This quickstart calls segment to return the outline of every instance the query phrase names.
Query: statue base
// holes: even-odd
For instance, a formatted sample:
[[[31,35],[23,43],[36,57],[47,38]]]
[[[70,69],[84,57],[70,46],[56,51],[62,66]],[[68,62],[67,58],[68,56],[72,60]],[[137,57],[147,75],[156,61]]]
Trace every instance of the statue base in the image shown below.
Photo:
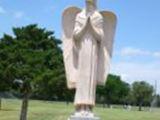
[[[96,117],[78,117],[72,116],[67,120],[100,120],[100,118]]]
[[[84,111],[85,112],[76,112],[75,114],[71,115],[71,117],[67,120],[100,120],[100,118],[95,116],[92,112],[88,112]]]

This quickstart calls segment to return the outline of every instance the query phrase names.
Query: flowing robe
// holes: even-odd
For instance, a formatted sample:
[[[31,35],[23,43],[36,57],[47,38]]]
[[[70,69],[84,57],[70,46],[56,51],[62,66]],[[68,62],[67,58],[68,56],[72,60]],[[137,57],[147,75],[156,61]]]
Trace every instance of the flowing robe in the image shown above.
[[[97,37],[96,37],[91,24],[91,20],[88,24],[90,24],[85,28],[85,32],[82,35],[82,36],[75,35],[74,40],[75,44],[75,48],[78,53],[77,75],[76,90],[75,101],[75,105],[81,104],[94,105],[95,103],[95,97],[97,81],[97,75],[98,55],[100,40],[102,36],[103,31],[102,28],[102,18],[101,16],[97,17],[97,15],[94,19],[94,12],[91,18],[92,22],[96,25],[97,31],[95,31],[99,33],[96,33]],[[85,11],[81,11],[83,12],[77,15],[77,17],[75,27],[74,34],[78,33],[82,28],[82,25],[86,18],[84,17],[85,13]]]

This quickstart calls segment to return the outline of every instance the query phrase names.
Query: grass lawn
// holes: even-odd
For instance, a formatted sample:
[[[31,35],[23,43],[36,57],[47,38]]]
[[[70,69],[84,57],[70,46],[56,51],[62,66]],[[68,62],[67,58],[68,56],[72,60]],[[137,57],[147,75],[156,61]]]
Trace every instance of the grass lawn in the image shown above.
[[[73,104],[67,105],[64,103],[56,102],[38,101],[31,100],[29,104],[28,120],[67,120],[67,119],[69,116],[74,110]],[[96,114],[96,115],[100,116],[101,120],[160,120],[160,109],[157,109],[157,110],[153,112],[145,111],[140,112],[135,110],[131,111],[127,111],[119,108],[115,108],[111,109],[106,108],[96,107],[94,111]],[[9,100],[3,99],[2,104],[2,109],[0,112],[0,120],[19,120],[19,114],[20,110],[21,102],[20,100],[13,100],[7,99]]]

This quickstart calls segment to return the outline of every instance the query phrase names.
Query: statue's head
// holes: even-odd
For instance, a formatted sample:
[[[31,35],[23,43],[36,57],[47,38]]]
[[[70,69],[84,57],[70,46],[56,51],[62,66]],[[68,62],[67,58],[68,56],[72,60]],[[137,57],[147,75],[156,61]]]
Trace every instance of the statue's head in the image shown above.
[[[86,0],[86,4],[87,2],[88,4],[96,6],[96,4],[97,0]]]

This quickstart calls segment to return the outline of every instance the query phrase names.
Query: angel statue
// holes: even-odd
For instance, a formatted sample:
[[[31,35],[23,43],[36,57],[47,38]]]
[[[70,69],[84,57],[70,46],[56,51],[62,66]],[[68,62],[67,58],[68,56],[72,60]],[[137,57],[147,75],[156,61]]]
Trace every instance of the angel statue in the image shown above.
[[[81,115],[90,113],[95,104],[95,100],[96,88],[97,85],[104,85],[106,81],[107,76],[109,72],[110,61],[112,54],[113,40],[115,31],[116,23],[116,16],[112,12],[106,11],[99,12],[97,9],[97,0],[86,0],[86,8],[82,10],[76,7],[70,7],[65,10],[63,14],[62,22],[63,30],[63,54],[65,66],[67,80],[67,84],[69,89],[76,89],[74,104],[76,109],[76,113]]]

